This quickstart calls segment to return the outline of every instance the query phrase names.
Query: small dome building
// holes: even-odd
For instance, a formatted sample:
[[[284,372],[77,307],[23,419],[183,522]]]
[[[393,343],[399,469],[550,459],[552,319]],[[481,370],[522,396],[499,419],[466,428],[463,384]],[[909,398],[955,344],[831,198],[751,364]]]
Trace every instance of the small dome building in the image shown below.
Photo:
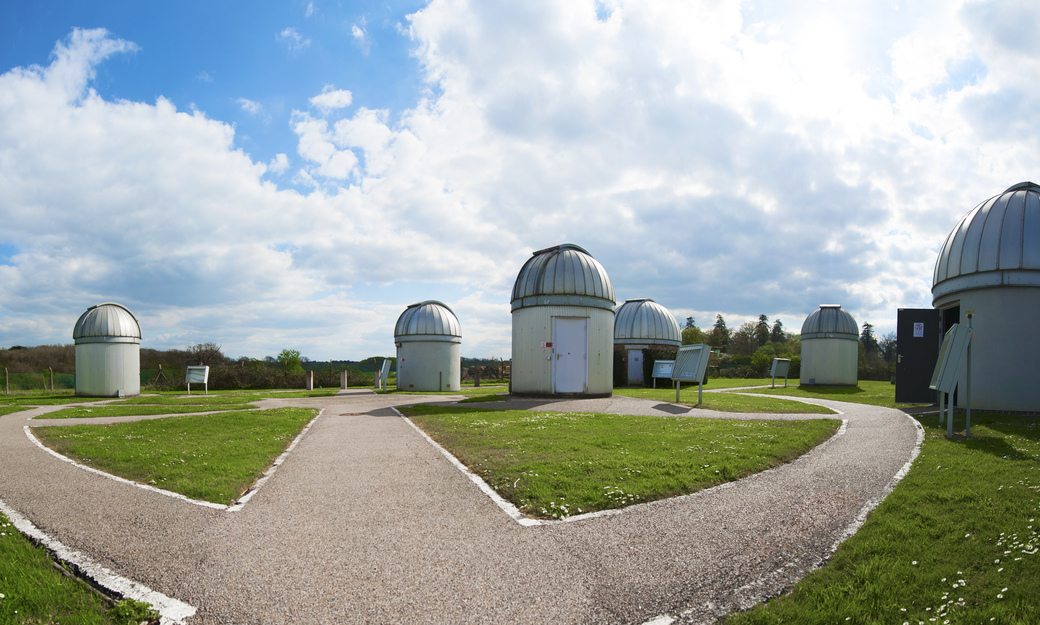
[[[627,384],[644,384],[644,373],[643,350],[653,346],[678,348],[682,342],[681,330],[675,318],[666,308],[650,299],[629,299],[617,309],[614,324],[614,345],[625,352],[624,358],[627,368]]]
[[[614,289],[604,268],[583,248],[571,243],[534,252],[521,269],[514,285],[511,301],[512,321],[512,355],[511,392],[516,394],[543,395],[611,396],[613,387]]]
[[[81,315],[74,327],[73,335],[75,346],[76,372],[76,394],[82,396],[102,397],[135,396],[140,394],[140,344],[142,335],[137,319],[126,307],[116,303],[103,303],[89,308]]]
[[[397,349],[397,389],[407,391],[458,391],[461,387],[461,326],[455,314],[447,305],[437,301],[429,300],[408,306],[397,321],[394,338]]]
[[[1040,329],[1037,325],[1037,312],[1040,308],[1040,185],[1024,181],[981,203],[964,215],[947,237],[938,256],[933,275],[933,304],[940,312],[944,332],[955,323],[967,324],[967,313],[973,310],[972,373],[972,408],[997,411],[1040,412],[1040,386],[1036,382],[1034,359],[1040,351]],[[955,405],[966,406],[967,368],[963,366]]]
[[[805,385],[857,386],[857,374],[859,346],[859,333],[857,323],[853,317],[839,305],[822,305],[807,317],[801,329],[801,351],[800,384]]]

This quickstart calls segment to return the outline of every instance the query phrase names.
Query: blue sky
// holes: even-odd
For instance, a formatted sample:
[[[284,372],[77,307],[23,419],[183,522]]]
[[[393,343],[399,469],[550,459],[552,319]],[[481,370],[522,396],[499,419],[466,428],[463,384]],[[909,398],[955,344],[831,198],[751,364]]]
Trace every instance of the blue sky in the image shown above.
[[[763,313],[794,331],[820,303],[838,303],[882,334],[893,331],[897,308],[930,306],[930,279],[938,247],[964,212],[1015,183],[1037,179],[1040,49],[1026,24],[1038,24],[1038,9],[1028,2],[775,2],[575,0],[566,2],[314,2],[92,2],[4,3],[0,14],[0,346],[69,343],[76,318],[92,304],[116,300],[134,311],[142,325],[144,347],[175,349],[213,340],[230,356],[263,357],[291,347],[316,360],[393,354],[393,324],[409,303],[433,298],[449,304],[461,318],[464,356],[510,355],[509,291],[520,267],[533,250],[569,241],[587,248],[608,271],[619,300],[648,297],[705,327],[721,313],[733,329]]]

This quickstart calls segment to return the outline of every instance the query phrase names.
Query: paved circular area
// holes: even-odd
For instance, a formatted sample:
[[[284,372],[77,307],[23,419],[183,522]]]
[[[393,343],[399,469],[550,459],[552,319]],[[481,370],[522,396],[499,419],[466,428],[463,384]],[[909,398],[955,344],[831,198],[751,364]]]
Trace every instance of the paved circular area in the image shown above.
[[[442,401],[446,398],[349,392],[328,398],[268,400],[265,405],[313,406],[325,410],[271,478],[238,513],[202,507],[82,470],[41,450],[23,434],[29,412],[0,417],[0,500],[55,539],[113,571],[197,608],[187,625],[263,623],[642,623],[665,614],[678,623],[709,623],[729,610],[748,606],[783,591],[827,557],[834,546],[883,497],[914,454],[919,440],[917,423],[897,410],[839,402],[813,401],[839,410],[847,423],[844,433],[796,461],[734,483],[688,496],[631,507],[620,514],[525,528],[512,520],[392,410],[391,406]],[[493,406],[545,410],[775,419],[778,415],[727,415],[617,396],[593,400],[516,399]]]

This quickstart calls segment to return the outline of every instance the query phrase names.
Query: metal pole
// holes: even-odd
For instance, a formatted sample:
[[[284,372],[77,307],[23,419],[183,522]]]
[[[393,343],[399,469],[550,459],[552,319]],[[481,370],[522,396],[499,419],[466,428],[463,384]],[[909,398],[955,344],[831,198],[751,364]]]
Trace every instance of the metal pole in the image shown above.
[[[703,386],[702,381],[698,381],[698,405],[702,404],[703,399],[702,396],[703,390]]]
[[[971,368],[972,362],[973,322],[974,311],[968,311],[967,313],[969,336],[966,359],[967,372],[966,381],[967,385],[966,392],[966,438],[970,438],[971,409],[972,405],[971,400],[972,378]]]
[[[945,394],[942,390],[937,390],[939,413],[939,424],[941,427],[944,423],[945,414],[944,413],[944,398]]]
[[[951,393],[948,399],[947,404],[948,408],[947,423],[947,437],[952,440],[953,434],[953,428],[954,406],[953,398]]]

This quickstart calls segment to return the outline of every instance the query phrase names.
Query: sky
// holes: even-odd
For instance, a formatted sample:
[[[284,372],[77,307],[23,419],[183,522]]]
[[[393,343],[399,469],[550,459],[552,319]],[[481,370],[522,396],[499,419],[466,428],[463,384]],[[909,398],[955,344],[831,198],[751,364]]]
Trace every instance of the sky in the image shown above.
[[[567,242],[582,246],[606,268],[618,300],[649,298],[706,328],[721,314],[732,330],[763,313],[794,333],[820,304],[839,304],[879,336],[894,332],[897,308],[931,307],[931,274],[942,242],[959,219],[977,204],[1024,180],[1040,181],[1040,40],[1034,36],[1040,8],[1034,1],[981,2],[957,0],[740,2],[723,0],[409,1],[59,1],[0,4],[0,346],[70,344],[76,319],[91,305],[115,301],[132,310],[142,327],[142,348],[178,349],[213,341],[230,357],[262,358],[292,348],[314,361],[394,354],[394,323],[410,303],[436,299],[454,309],[462,328],[465,357],[510,357],[512,284],[531,252]]]

